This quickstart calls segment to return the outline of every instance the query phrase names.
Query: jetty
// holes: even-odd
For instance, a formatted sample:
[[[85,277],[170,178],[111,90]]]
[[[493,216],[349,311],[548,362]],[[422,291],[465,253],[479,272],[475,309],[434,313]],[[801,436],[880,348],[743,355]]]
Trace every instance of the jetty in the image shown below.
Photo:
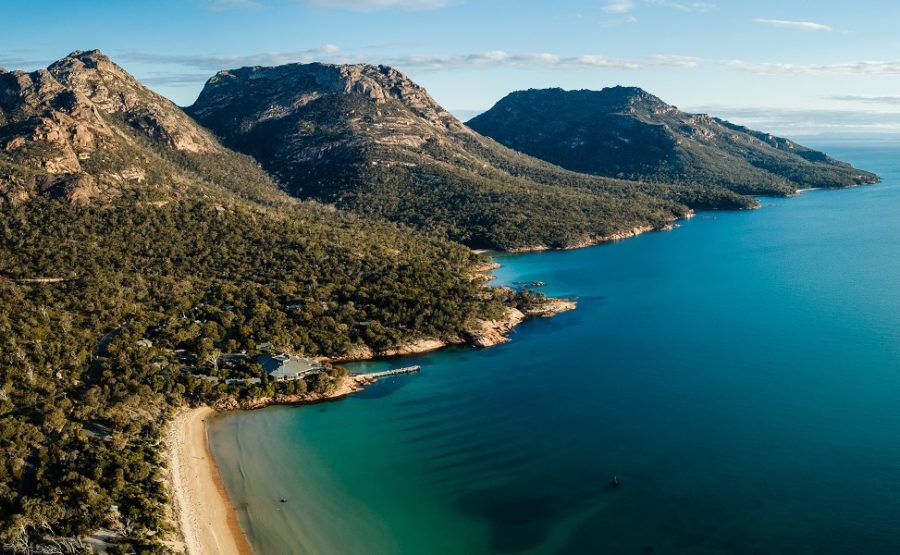
[[[378,372],[362,374],[356,376],[360,378],[375,380],[386,377],[407,374],[411,374],[420,372],[422,366],[416,365],[411,366]]]

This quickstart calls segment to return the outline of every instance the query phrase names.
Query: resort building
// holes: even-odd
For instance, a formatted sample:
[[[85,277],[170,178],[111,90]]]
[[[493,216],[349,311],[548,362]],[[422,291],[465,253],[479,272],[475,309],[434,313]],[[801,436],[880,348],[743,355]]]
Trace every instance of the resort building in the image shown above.
[[[277,355],[263,355],[255,359],[262,367],[269,377],[277,381],[291,381],[300,379],[306,376],[315,374],[321,372],[323,368],[321,364],[315,360],[291,356],[286,354],[281,354]]]

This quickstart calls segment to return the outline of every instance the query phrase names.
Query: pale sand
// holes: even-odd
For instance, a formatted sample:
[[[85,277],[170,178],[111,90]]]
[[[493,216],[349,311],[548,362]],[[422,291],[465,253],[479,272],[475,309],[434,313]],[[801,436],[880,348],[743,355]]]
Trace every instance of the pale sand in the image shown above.
[[[205,419],[214,414],[213,409],[206,407],[182,411],[171,424],[168,439],[170,480],[176,516],[184,543],[184,549],[188,555],[252,555],[252,551],[239,526],[233,506],[228,498],[209,449]]]

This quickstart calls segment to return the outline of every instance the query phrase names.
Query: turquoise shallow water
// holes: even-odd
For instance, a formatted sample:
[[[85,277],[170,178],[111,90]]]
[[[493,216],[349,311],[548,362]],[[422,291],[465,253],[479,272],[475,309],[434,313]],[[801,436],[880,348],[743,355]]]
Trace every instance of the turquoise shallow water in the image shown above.
[[[345,401],[307,407],[281,407],[215,418],[211,428],[212,446],[228,489],[241,509],[240,519],[257,553],[376,554],[584,554],[799,554],[900,554],[900,148],[872,146],[830,148],[831,153],[884,176],[883,185],[852,190],[811,192],[790,200],[764,199],[764,209],[745,213],[703,213],[674,231],[583,250],[500,257],[499,281],[544,281],[547,294],[578,297],[578,311],[522,325],[510,344],[487,350],[451,349],[401,362],[423,365],[421,375],[388,379]],[[393,367],[394,362],[355,365],[354,370]],[[608,487],[614,474],[623,482],[621,490]]]

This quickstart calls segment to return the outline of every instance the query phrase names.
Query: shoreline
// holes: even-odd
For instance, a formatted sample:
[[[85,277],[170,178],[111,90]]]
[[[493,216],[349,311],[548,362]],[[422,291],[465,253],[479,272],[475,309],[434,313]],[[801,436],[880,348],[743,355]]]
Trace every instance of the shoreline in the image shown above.
[[[166,437],[169,484],[173,522],[176,530],[176,540],[168,542],[174,551],[188,555],[254,555],[246,535],[240,526],[236,509],[229,496],[208,441],[207,419],[218,412],[254,410],[276,405],[304,405],[339,400],[360,391],[379,380],[367,374],[343,376],[341,383],[331,393],[300,395],[277,395],[273,397],[239,402],[231,398],[212,407],[182,408],[170,422]]]
[[[339,400],[361,391],[367,386],[374,383],[378,380],[368,374],[350,375],[341,377],[341,382],[332,391],[325,393],[312,393],[288,395],[284,394],[277,394],[271,397],[264,397],[240,400],[228,398],[218,402],[212,407],[206,407],[215,412],[228,412],[233,411],[256,410],[271,406],[284,405],[308,405]]]
[[[208,443],[206,420],[216,412],[209,407],[181,410],[171,422],[167,434],[170,492],[173,504],[175,522],[180,538],[181,552],[191,555],[254,555],[237,519],[237,514],[228,495]]]
[[[669,220],[665,225],[656,225],[646,224],[600,236],[587,237],[579,241],[559,247],[551,247],[544,245],[540,245],[520,247],[515,247],[501,252],[507,254],[521,254],[551,251],[566,251],[591,247],[609,243],[613,243],[636,237],[651,232],[670,231],[676,228],[679,221],[692,219],[697,213],[692,210],[682,216]]]
[[[332,363],[355,362],[400,357],[427,353],[451,346],[470,346],[480,348],[492,347],[511,341],[508,335],[516,327],[527,319],[534,317],[547,318],[577,308],[577,301],[563,298],[546,298],[544,302],[523,312],[516,308],[509,307],[501,318],[494,320],[476,319],[465,333],[466,337],[455,337],[446,339],[424,338],[377,352],[365,345],[357,346],[344,355],[322,358]]]
[[[276,405],[304,405],[339,400],[363,390],[378,379],[367,374],[344,376],[340,384],[327,394],[286,395],[246,400],[227,399],[215,405],[181,410],[170,423],[166,439],[169,465],[168,474],[175,524],[180,541],[173,548],[188,555],[253,555],[253,551],[238,521],[237,513],[223,482],[208,443],[206,420],[218,411],[254,410]],[[505,318],[497,321],[481,321],[482,330],[472,344],[479,347],[488,347],[509,341],[507,334],[528,317],[547,317],[576,308],[576,302],[563,299],[549,299],[543,305],[524,313],[516,309],[509,309]],[[427,352],[452,344],[435,340],[424,340],[413,344]],[[414,353],[416,348],[397,348],[391,356]]]
[[[333,390],[324,394],[283,395],[245,400],[230,398],[210,406],[180,410],[170,423],[166,436],[169,482],[175,528],[180,541],[171,542],[176,551],[192,555],[254,555],[249,542],[238,521],[237,512],[228,494],[208,443],[206,419],[220,411],[254,410],[276,405],[304,405],[339,400],[363,390],[379,379],[368,374],[344,376]],[[510,307],[499,320],[477,320],[468,332],[469,337],[444,340],[426,338],[380,352],[365,348],[344,356],[329,359],[335,362],[388,358],[434,351],[452,345],[468,344],[477,347],[486,348],[511,341],[508,334],[526,319],[533,317],[547,318],[576,308],[576,301],[548,297],[545,302],[524,312]],[[488,267],[480,268],[478,273],[490,271],[499,265],[493,263]]]

